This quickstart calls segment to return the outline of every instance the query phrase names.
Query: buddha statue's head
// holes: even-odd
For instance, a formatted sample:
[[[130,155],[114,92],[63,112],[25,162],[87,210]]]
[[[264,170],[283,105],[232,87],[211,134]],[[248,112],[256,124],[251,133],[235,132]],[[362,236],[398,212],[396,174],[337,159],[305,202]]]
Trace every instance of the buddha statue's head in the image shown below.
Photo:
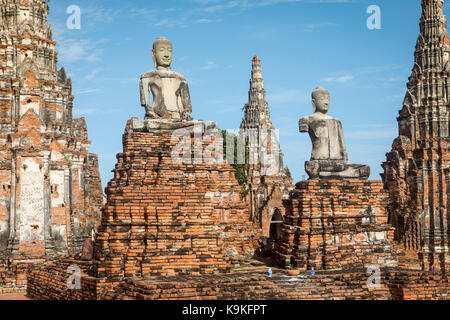
[[[172,66],[172,48],[173,48],[172,44],[168,39],[164,37],[159,37],[153,44],[152,55],[155,67],[158,70],[170,70]]]
[[[312,102],[315,114],[317,112],[319,112],[325,114],[327,114],[330,106],[330,94],[326,89],[322,87],[318,87],[313,91],[312,96]]]

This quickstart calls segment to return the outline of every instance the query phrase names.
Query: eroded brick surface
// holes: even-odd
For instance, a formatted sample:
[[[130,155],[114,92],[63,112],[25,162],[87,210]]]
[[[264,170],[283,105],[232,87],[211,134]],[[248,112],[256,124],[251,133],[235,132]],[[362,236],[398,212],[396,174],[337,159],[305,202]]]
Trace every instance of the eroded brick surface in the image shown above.
[[[416,48],[414,69],[407,85],[408,90],[398,118],[399,136],[393,143],[392,149],[383,165],[384,171],[383,179],[391,197],[390,212],[390,221],[396,229],[395,239],[403,244],[404,249],[414,253],[421,262],[423,269],[445,269],[450,262],[449,250],[450,246],[449,228],[450,158],[449,118],[450,64],[448,55],[449,49],[447,22],[443,13],[443,1],[422,0],[423,11],[420,25],[421,29]]]
[[[120,282],[110,283],[89,276],[86,272],[82,273],[81,286],[80,290],[67,290],[67,283],[68,275],[64,274],[68,265],[79,262],[75,261],[60,261],[38,270],[31,271],[29,275],[28,296],[34,299],[47,300],[231,300],[449,300],[449,293],[448,276],[437,273],[387,268],[380,271],[380,279],[378,287],[373,287],[369,273],[364,269],[352,269],[344,271],[319,271],[313,276],[309,273],[302,272],[299,276],[292,277],[288,276],[286,271],[275,269],[272,279],[267,277],[267,267],[251,267],[238,270],[231,274],[178,276],[143,278],[127,278]],[[81,268],[89,270],[89,262]]]
[[[57,70],[57,54],[51,28],[47,27],[47,0],[23,1],[4,0],[0,8],[0,228],[0,256],[4,256],[4,261],[9,261],[4,267],[12,266],[15,260],[23,260],[58,254],[72,254],[79,251],[84,241],[98,222],[103,199],[96,155],[88,153],[89,143],[85,119],[72,119],[73,98],[71,81],[64,69]],[[9,274],[13,270],[7,269],[1,273]],[[15,282],[19,283],[19,275]],[[11,281],[5,281],[5,286]]]
[[[176,163],[172,158],[172,152],[180,140],[172,137],[172,132],[135,132],[132,128],[132,121],[129,121],[123,138],[124,152],[119,154],[114,177],[106,189],[108,199],[95,245],[94,266],[94,274],[100,277],[115,278],[119,277],[188,274],[210,274],[218,272],[226,272],[229,268],[227,253],[245,254],[248,250],[253,253],[261,230],[250,222],[246,204],[241,199],[242,189],[237,182],[232,168],[224,162],[214,165],[205,162],[186,164]],[[204,139],[212,142],[217,138],[211,136]],[[202,151],[210,145],[203,143]],[[192,139],[192,150],[194,150],[194,139]]]
[[[285,222],[282,228],[282,239],[276,243],[274,261],[282,267],[292,266],[302,270],[343,269],[374,264],[381,266],[397,266],[393,237],[394,229],[388,223],[386,210],[388,195],[383,189],[382,181],[346,180],[311,180],[297,183],[296,188],[291,194],[290,199],[285,202],[286,212]]]
[[[448,123],[447,79],[450,63],[443,58],[449,40],[442,19],[442,0],[423,0],[422,38],[418,42],[416,58],[422,61],[417,64],[409,85],[407,98],[400,119],[400,136],[396,141],[385,165],[386,191],[380,181],[345,180],[309,181],[300,182],[283,203],[285,215],[280,240],[276,245],[275,262],[285,269],[290,265],[302,272],[299,277],[288,277],[285,270],[275,269],[273,278],[267,278],[267,267],[238,269],[230,269],[225,249],[242,253],[253,247],[259,231],[247,221],[256,217],[239,198],[241,192],[228,166],[184,165],[174,164],[168,153],[173,144],[168,134],[151,132],[133,132],[129,122],[124,138],[124,152],[119,154],[114,178],[107,187],[108,201],[99,235],[95,243],[95,257],[93,263],[70,259],[60,259],[34,267],[28,274],[28,294],[35,299],[137,299],[160,300],[189,299],[193,300],[234,299],[264,300],[269,299],[381,299],[385,300],[432,299],[449,299],[448,276],[445,269],[448,235]],[[82,269],[80,290],[67,289],[67,267],[77,265]],[[29,118],[30,139],[36,139],[38,123]],[[279,201],[278,190],[274,197],[263,192],[271,189],[262,186],[261,199]],[[373,275],[367,267],[378,268],[379,284],[373,287]],[[249,121],[257,121],[260,110],[249,108]],[[401,248],[393,242],[394,229],[389,222],[395,223]],[[389,195],[391,213],[389,221],[387,211]],[[4,115],[5,106],[0,104],[0,115]],[[33,86],[33,78],[30,73],[28,83]],[[8,177],[0,172],[0,182]],[[447,68],[443,79],[441,67]],[[0,206],[0,217],[6,212]],[[5,187],[0,194],[9,194]],[[256,97],[264,92],[255,90]],[[32,98],[30,108],[36,107]],[[254,83],[261,84],[262,78]]]

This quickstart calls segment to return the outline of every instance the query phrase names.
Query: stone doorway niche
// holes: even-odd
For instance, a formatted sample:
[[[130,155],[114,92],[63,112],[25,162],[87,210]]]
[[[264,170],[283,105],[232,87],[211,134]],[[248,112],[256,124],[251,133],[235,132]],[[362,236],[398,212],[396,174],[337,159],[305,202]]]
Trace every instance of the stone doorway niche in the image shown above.
[[[271,254],[273,251],[275,242],[279,240],[281,237],[281,231],[282,225],[284,222],[283,217],[280,210],[276,207],[272,216],[270,227],[269,244]]]
[[[281,212],[278,208],[276,208],[272,217],[270,228],[270,239],[273,241],[280,239],[281,235],[281,228],[284,221]]]

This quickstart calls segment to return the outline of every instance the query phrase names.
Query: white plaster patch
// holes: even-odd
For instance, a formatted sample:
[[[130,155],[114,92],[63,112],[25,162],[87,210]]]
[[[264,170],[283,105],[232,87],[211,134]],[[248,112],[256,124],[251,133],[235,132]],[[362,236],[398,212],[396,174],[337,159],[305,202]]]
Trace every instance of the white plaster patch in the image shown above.
[[[50,157],[52,161],[59,161],[63,159],[64,158],[62,154],[63,153],[61,153],[57,151],[53,150]]]
[[[28,20],[29,16],[29,10],[27,10],[21,9],[17,18],[19,24],[27,20]]]
[[[27,242],[35,240],[44,240],[44,178],[43,169],[41,169],[39,164],[32,158],[25,158],[20,167],[20,202],[18,208],[18,220],[19,238],[21,242]]]
[[[375,238],[378,240],[383,240],[387,238],[387,236],[386,232],[378,232],[375,234]]]
[[[8,222],[6,221],[0,221],[0,233],[4,232],[8,230]]]
[[[24,99],[21,99],[20,108],[20,117],[22,117],[27,111],[31,109],[32,111],[33,109],[37,116],[40,112],[40,106],[39,102],[33,102],[30,100],[33,98],[29,97],[24,97]],[[29,101],[30,101],[32,102],[28,102]]]
[[[63,120],[63,112],[61,111],[56,111],[56,120],[60,120],[59,121]]]

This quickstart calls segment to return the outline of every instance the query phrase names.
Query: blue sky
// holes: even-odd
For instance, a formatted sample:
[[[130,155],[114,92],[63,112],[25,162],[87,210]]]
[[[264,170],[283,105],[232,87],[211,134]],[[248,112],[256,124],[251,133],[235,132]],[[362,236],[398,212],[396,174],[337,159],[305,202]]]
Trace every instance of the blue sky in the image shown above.
[[[419,31],[420,5],[419,0],[227,0],[142,0],[130,1],[108,0],[57,0],[50,3],[49,23],[53,25],[53,31],[59,53],[59,67],[64,66],[72,78],[74,95],[74,116],[87,118],[89,138],[92,142],[90,151],[99,155],[103,186],[111,179],[116,160],[116,154],[122,151],[122,136],[126,121],[132,117],[144,118],[144,111],[139,102],[139,79],[141,74],[153,68],[150,52],[153,41],[160,36],[167,36],[174,44],[174,58],[173,69],[186,77],[190,87],[194,118],[216,121],[222,129],[238,129],[242,118],[242,106],[247,102],[252,58],[256,53],[261,59],[267,94],[273,122],[280,132],[280,142],[288,165],[296,182],[304,176],[304,162],[310,158],[311,145],[308,135],[298,133],[298,119],[312,113],[311,92],[318,86],[325,86],[331,93],[331,114],[343,122],[350,162],[369,164],[372,169],[372,179],[380,179],[381,165],[397,133],[397,117],[405,95],[406,83],[413,65],[413,53]],[[369,16],[366,12],[369,5],[378,5],[381,9],[382,30],[369,30],[365,24]],[[66,27],[67,9],[71,4],[81,7],[81,30],[70,30]]]

